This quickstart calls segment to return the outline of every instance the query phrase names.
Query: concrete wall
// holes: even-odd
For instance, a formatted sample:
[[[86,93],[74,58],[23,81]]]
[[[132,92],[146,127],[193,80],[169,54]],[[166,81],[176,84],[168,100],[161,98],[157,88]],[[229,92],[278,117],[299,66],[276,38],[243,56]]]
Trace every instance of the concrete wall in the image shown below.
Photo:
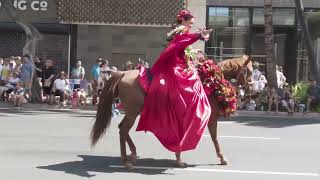
[[[187,9],[189,9],[195,17],[196,18],[196,22],[195,22],[193,31],[197,31],[197,28],[200,27],[205,27],[206,25],[206,0],[187,0]],[[205,43],[201,41],[199,41],[193,45],[193,48],[200,49],[204,51],[205,47]]]
[[[166,42],[166,34],[169,28],[155,27],[150,27],[108,26],[86,25],[78,25],[77,54],[78,58],[82,59],[87,72],[91,69],[97,58],[102,57],[107,58],[112,66],[116,66],[120,69],[124,68],[124,63],[129,60],[137,64],[139,57],[146,60],[152,65],[156,60],[163,49]]]
[[[207,0],[207,5],[212,6],[234,6],[253,7],[263,7],[264,3],[264,0]],[[273,0],[273,6],[276,7],[295,7],[295,5],[294,0]],[[320,0],[304,0],[303,3],[306,9],[307,8],[320,8]]]

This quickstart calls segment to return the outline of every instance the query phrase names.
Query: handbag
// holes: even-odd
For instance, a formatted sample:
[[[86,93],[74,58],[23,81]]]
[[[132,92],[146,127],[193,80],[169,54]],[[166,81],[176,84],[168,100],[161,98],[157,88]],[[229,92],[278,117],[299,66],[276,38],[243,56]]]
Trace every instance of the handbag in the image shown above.
[[[51,85],[51,80],[47,79],[44,81],[44,85],[42,86],[46,87],[50,87]]]

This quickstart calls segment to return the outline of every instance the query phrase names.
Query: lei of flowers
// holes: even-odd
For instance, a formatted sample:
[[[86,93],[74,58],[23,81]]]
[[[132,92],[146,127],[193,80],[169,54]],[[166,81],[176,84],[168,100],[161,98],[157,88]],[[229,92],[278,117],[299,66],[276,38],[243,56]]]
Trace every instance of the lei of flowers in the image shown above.
[[[235,111],[236,111],[237,107],[236,91],[229,81],[225,80],[222,73],[220,68],[219,67],[214,61],[210,60],[207,60],[197,65],[197,70],[203,85],[205,91],[207,95],[208,96],[209,96],[213,95],[220,109],[219,110],[220,115],[227,117],[228,116]]]

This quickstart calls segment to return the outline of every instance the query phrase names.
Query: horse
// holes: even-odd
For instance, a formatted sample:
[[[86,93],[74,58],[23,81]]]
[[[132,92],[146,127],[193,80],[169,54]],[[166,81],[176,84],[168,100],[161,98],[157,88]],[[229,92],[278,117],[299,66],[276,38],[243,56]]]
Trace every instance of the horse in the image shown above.
[[[116,97],[119,98],[123,105],[125,113],[125,116],[118,126],[119,129],[120,139],[121,161],[126,168],[131,169],[136,162],[137,156],[136,146],[134,144],[129,134],[129,133],[142,109],[146,92],[144,92],[139,83],[139,70],[128,70],[130,71],[114,72],[111,78],[107,81],[105,86],[100,95],[100,101],[97,110],[96,119],[93,125],[90,136],[91,140],[91,145],[93,148],[98,141],[105,133],[107,128],[110,126],[112,113],[112,105]],[[252,80],[252,74],[253,70],[251,58],[248,56],[244,56],[240,58],[226,60],[219,63],[222,72],[227,79],[236,78],[239,85],[248,85]],[[213,96],[208,97],[212,109],[212,113],[207,127],[208,127],[216,152],[217,156],[220,160],[221,165],[226,165],[228,164],[222,153],[217,136],[217,121],[221,116],[217,110],[219,108]],[[180,153],[176,153],[176,166],[181,168],[187,165],[181,161]],[[131,156],[127,156],[126,147],[126,143],[127,143],[131,152]]]

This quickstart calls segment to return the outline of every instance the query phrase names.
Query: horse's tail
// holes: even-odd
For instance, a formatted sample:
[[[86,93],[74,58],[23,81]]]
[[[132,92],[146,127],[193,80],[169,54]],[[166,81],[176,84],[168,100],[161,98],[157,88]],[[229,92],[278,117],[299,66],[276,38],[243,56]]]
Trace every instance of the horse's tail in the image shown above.
[[[98,141],[105,133],[108,127],[110,126],[112,114],[112,105],[114,100],[118,95],[118,84],[123,77],[125,73],[119,72],[115,72],[117,73],[113,73],[111,78],[107,81],[101,95],[100,95],[98,107],[96,116],[96,120],[91,131],[91,136],[90,134],[91,140],[91,145],[93,148]]]

